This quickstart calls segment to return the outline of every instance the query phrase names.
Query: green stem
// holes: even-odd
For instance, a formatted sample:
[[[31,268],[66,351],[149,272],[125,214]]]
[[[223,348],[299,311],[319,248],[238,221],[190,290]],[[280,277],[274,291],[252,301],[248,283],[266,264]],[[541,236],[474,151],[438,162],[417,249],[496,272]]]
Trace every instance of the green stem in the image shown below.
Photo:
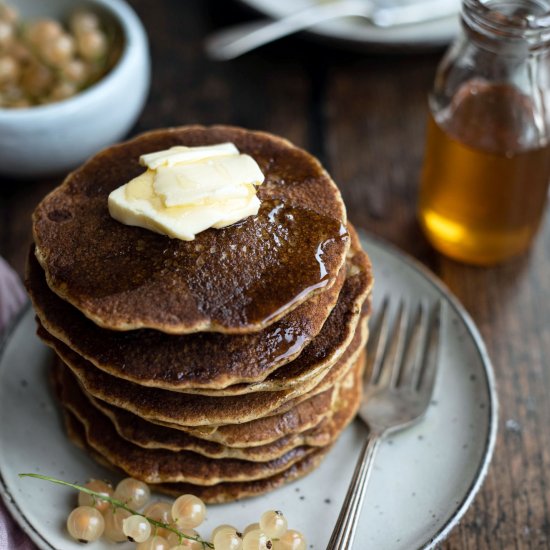
[[[203,549],[208,548],[213,550],[215,545],[202,539],[198,536],[194,537],[187,535],[165,523],[158,521],[130,508],[122,501],[80,485],[71,483],[48,476],[30,473],[21,473],[17,475],[21,478],[28,477],[47,481],[53,483],[69,487],[90,495],[98,499],[106,501],[113,505],[115,509],[118,508],[124,509],[133,515],[138,515],[146,519],[151,525],[168,530],[178,535],[181,543],[185,539],[192,540],[202,544]]]

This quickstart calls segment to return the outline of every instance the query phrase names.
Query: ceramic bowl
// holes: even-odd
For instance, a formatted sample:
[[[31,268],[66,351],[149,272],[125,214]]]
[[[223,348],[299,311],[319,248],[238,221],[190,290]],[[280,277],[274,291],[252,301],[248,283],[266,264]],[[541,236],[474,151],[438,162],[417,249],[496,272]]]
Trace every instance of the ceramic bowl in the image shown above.
[[[122,0],[20,0],[10,0],[10,4],[20,12],[22,19],[50,16],[62,21],[77,6],[89,7],[109,19],[120,31],[123,43],[120,58],[110,72],[99,81],[71,98],[47,105],[18,109],[0,108],[0,173],[13,177],[28,178],[59,174],[74,168],[100,149],[121,139],[134,124],[143,107],[150,84],[150,66],[147,36],[141,22],[129,5]]]

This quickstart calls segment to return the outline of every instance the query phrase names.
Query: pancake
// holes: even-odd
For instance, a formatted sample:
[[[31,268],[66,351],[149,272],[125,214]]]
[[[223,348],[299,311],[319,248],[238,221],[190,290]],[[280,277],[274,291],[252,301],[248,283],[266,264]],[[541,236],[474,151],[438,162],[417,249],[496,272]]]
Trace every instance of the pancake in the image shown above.
[[[31,252],[27,266],[26,285],[41,323],[49,333],[102,370],[117,377],[150,387],[157,387],[174,391],[182,390],[189,392],[198,389],[197,393],[219,395],[238,394],[256,391],[272,391],[283,387],[280,376],[271,381],[266,379],[272,372],[296,358],[320,331],[336,303],[341,288],[342,293],[332,321],[347,329],[349,334],[342,334],[342,343],[354,331],[358,313],[372,282],[370,265],[354,234],[347,268],[343,270],[333,287],[309,300],[269,327],[257,333],[230,336],[216,333],[203,333],[175,336],[148,329],[136,331],[118,332],[102,329],[82,315],[79,311],[52,292],[46,284],[43,271]],[[293,371],[300,383],[300,373],[308,370],[309,363],[301,361],[288,371],[286,380],[290,381]],[[347,274],[345,289],[341,287]],[[327,355],[326,364],[333,359]]]
[[[31,257],[28,264],[27,283],[37,313],[44,329],[102,370],[117,377],[150,387],[216,396],[235,395],[257,391],[274,391],[297,385],[323,371],[333,363],[352,337],[366,292],[370,291],[371,277],[365,254],[359,253],[353,257],[347,270],[348,276],[337,303],[325,325],[319,324],[319,340],[308,349],[303,346],[311,340],[313,322],[295,315],[315,301],[317,306],[330,291],[310,300],[264,331],[250,335],[231,336],[209,333],[180,336],[172,336],[149,330],[120,333],[101,329],[88,321],[72,307],[61,300],[49,290],[38,270],[37,262]],[[240,380],[249,380],[248,384],[234,384]],[[295,357],[301,350],[306,354],[302,357]],[[334,341],[322,344],[324,338]],[[262,344],[266,344],[266,351],[262,352]]]
[[[27,265],[26,285],[38,317],[47,331],[102,370],[114,376],[140,384],[174,391],[195,388],[221,389],[232,384],[262,380],[275,369],[293,360],[319,332],[335,304],[345,276],[344,269],[332,288],[303,303],[285,317],[260,332],[233,336],[216,333],[197,333],[189,335],[169,335],[150,329],[122,332],[111,331],[100,328],[50,290],[45,280],[43,271],[31,251]]]
[[[171,451],[191,451],[210,458],[235,458],[244,460],[264,462],[278,458],[294,448],[302,446],[317,447],[332,443],[337,436],[355,415],[361,395],[361,379],[364,362],[364,355],[354,368],[336,388],[333,411],[317,427],[295,435],[286,436],[269,444],[243,449],[229,447],[191,436],[180,431],[154,425],[132,414],[100,402],[85,394],[67,368],[57,361],[54,374],[57,384],[59,401],[84,423],[86,418],[91,424],[98,413],[108,418],[121,438],[144,449],[163,449]]]
[[[215,426],[188,427],[184,426],[162,424],[161,422],[149,420],[149,422],[161,426],[169,427],[174,430],[182,431],[192,436],[234,448],[250,447],[269,444],[281,438],[299,433],[317,426],[330,414],[332,406],[335,400],[335,393],[330,389],[308,397],[285,412],[241,423]]]
[[[311,453],[315,449],[303,446],[292,449],[280,457],[266,462],[259,462],[228,458],[214,459],[189,451],[174,452],[160,449],[145,449],[131,444],[120,437],[106,418],[99,415],[95,418],[77,416],[84,426],[88,444],[111,462],[129,475],[147,483],[184,482],[200,485],[212,485],[222,482],[249,481],[269,477],[286,469],[299,460]]]
[[[259,480],[246,482],[222,483],[210,486],[202,486],[185,483],[161,484],[154,484],[150,487],[155,491],[178,497],[183,494],[194,494],[208,504],[223,503],[261,495],[300,478],[306,475],[316,468],[331,448],[328,446],[314,451],[303,459],[296,462],[287,469],[276,475]],[[68,411],[64,410],[64,416],[67,433],[73,443],[84,450],[102,465],[120,474],[124,473],[89,446],[85,441],[84,428],[77,418]]]
[[[231,483],[222,483],[212,486],[196,486],[184,483],[152,485],[152,489],[169,495],[177,497],[183,494],[194,494],[208,504],[223,503],[259,496],[305,476],[310,473],[319,466],[331,447],[327,446],[313,451],[302,460],[298,461],[282,472],[273,476],[255,481]]]
[[[267,462],[256,462],[233,459],[212,459],[191,451],[175,452],[157,449],[144,449],[128,442],[120,437],[109,420],[96,409],[83,402],[70,402],[68,408],[84,426],[86,440],[88,444],[112,463],[119,467],[129,475],[150,483],[173,482],[187,482],[200,485],[210,485],[225,481],[245,481],[264,478],[282,471],[311,452],[313,450],[306,447],[299,447],[288,452],[281,457]]]
[[[212,331],[235,334],[261,330],[278,320],[300,304],[333,285],[344,263],[350,242],[344,205],[337,187],[316,159],[287,141],[269,134],[222,126],[205,127],[192,126],[150,132],[99,153],[70,175],[38,205],[33,215],[33,230],[37,258],[44,269],[49,287],[101,327],[114,330],[155,329],[172,334]],[[193,242],[172,239],[142,228],[124,225],[110,217],[106,200],[110,192],[144,171],[138,162],[140,155],[177,145],[196,146],[232,141],[241,152],[252,155],[267,178],[257,193],[262,203],[258,214],[224,229],[211,229],[201,232]]]
[[[226,397],[223,402],[227,403],[229,399],[241,399],[245,404],[255,403],[257,398],[261,399],[264,395],[264,408],[257,413],[253,419],[245,421],[249,427],[254,420],[258,421],[265,417],[280,415],[296,407],[301,403],[319,394],[326,393],[326,398],[335,401],[335,388],[338,383],[351,369],[366,343],[368,332],[367,320],[365,317],[358,327],[352,341],[342,356],[320,379],[296,389],[276,392],[260,392],[243,396],[236,396],[232,398]],[[151,422],[177,429],[181,429],[199,436],[203,432],[211,433],[221,427],[228,427],[228,423],[217,425],[213,423],[205,425],[191,426],[167,422],[154,418],[147,418]],[[273,404],[272,399],[281,400],[280,405],[266,414],[265,409],[271,409]],[[253,397],[252,401],[247,401],[249,397]],[[240,419],[236,425],[242,425]],[[190,397],[199,397],[191,394]]]
[[[145,419],[185,426],[211,426],[221,424],[232,424],[245,422],[287,410],[300,401],[306,399],[309,392],[318,393],[332,387],[351,367],[365,343],[367,330],[363,327],[357,331],[350,344],[321,381],[314,380],[299,388],[274,392],[259,392],[238,396],[216,397],[187,394],[140,386],[111,376],[98,369],[48,333],[39,325],[38,335],[47,344],[52,347],[62,360],[76,375],[84,389],[93,396],[110,404],[131,412]],[[316,343],[316,338],[308,348]]]
[[[223,395],[237,395],[252,392],[273,392],[311,386],[312,383],[318,383],[332,366],[333,361],[327,358],[323,361],[319,361],[314,365],[309,365],[296,361],[278,369],[264,381],[251,384],[245,389],[241,384],[223,389]],[[350,317],[363,318],[364,322],[370,318],[371,300],[369,299],[357,310],[357,300],[352,310],[348,310],[340,326],[348,331],[345,341],[347,342],[351,340],[357,329],[357,322],[347,322]],[[213,396],[220,395],[222,392],[192,390],[188,393],[199,393]],[[353,283],[360,282],[350,278],[346,290],[351,290]],[[363,334],[365,345],[368,335],[368,330]],[[320,339],[326,335],[319,336],[318,344],[321,344]],[[343,350],[347,344],[343,344],[339,349]],[[336,311],[334,323],[338,317]],[[358,311],[362,315],[357,315]]]

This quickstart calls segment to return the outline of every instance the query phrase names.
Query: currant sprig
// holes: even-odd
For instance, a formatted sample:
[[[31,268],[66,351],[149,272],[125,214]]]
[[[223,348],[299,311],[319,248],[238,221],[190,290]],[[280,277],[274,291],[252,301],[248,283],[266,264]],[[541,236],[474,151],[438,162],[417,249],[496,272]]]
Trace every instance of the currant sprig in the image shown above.
[[[129,513],[131,517],[137,516],[145,519],[148,523],[154,527],[164,529],[176,535],[181,543],[186,539],[201,544],[203,549],[214,549],[214,544],[203,539],[198,535],[194,536],[185,533],[165,522],[157,520],[137,511],[132,508],[125,502],[102,492],[93,490],[87,487],[54,478],[54,477],[31,473],[21,473],[18,477],[23,478],[28,477],[42,480],[72,488],[89,495],[94,499],[101,501],[106,501],[112,505],[114,513],[118,509],[124,510]],[[187,498],[183,504],[188,506],[190,504],[196,508],[200,509],[200,505],[197,505],[197,500],[204,506],[200,500],[195,497],[196,501]],[[191,495],[183,495],[180,499],[184,497],[191,497]]]
[[[259,522],[248,525],[242,533],[230,525],[220,525],[212,531],[211,542],[203,540],[194,528],[202,524],[206,515],[206,508],[202,500],[191,494],[181,495],[171,503],[161,501],[149,502],[151,494],[149,486],[138,479],[130,478],[122,479],[113,491],[112,484],[96,479],[89,480],[84,486],[43,475],[30,473],[18,475],[47,481],[79,490],[78,507],[72,510],[67,520],[67,529],[71,537],[83,543],[98,540],[102,535],[112,542],[132,541],[137,543],[136,550],[306,550],[306,540],[299,531],[288,529],[287,520],[281,511],[270,510],[261,515]]]

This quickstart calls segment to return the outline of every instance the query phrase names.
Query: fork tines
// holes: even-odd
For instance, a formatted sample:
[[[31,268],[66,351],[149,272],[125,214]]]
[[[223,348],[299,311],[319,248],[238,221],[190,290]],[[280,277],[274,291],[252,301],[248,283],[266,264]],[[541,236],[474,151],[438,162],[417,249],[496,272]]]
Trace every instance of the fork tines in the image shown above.
[[[408,386],[416,389],[431,390],[434,386],[438,354],[443,304],[441,300],[431,304],[424,300],[419,301],[415,308],[414,315],[411,315],[412,306],[402,298],[400,299],[390,327],[391,310],[389,297],[386,296],[375,320],[368,346],[368,363],[370,367],[370,384],[379,386],[402,387]]]

